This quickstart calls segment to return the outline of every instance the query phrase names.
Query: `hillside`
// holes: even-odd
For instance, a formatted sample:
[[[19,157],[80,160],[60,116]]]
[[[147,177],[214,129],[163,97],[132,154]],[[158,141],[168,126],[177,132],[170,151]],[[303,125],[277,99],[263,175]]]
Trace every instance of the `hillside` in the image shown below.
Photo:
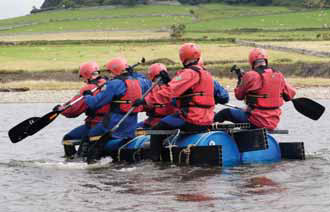
[[[0,78],[4,83],[13,80],[40,79],[49,80],[53,79],[74,81],[78,80],[76,72],[79,64],[86,61],[94,60],[103,66],[110,57],[121,56],[126,57],[131,65],[143,57],[147,58],[147,64],[138,67],[138,70],[144,70],[153,62],[164,62],[171,71],[181,67],[177,55],[177,50],[183,42],[191,41],[199,43],[203,49],[204,61],[210,71],[216,76],[222,76],[233,77],[228,70],[234,63],[246,69],[248,69],[247,54],[252,45],[264,46],[269,51],[271,64],[282,71],[286,76],[300,76],[329,77],[330,57],[330,32],[330,9],[309,9],[272,6],[263,7],[252,5],[202,4],[197,6],[191,5],[141,5],[133,7],[99,7],[66,9],[49,11],[22,17],[0,20]],[[182,30],[174,34],[182,26]],[[244,43],[239,40],[248,41]]]
[[[223,3],[231,5],[246,5],[269,6],[285,6],[294,7],[317,8],[323,8],[330,7],[330,0],[303,0],[305,1],[299,0],[177,0],[119,0],[45,0],[41,8],[46,9],[44,8],[57,7],[70,7],[93,6],[116,5],[131,5],[129,6],[140,4],[147,4],[164,1],[171,2],[171,1],[175,2],[179,2],[182,4],[195,5],[207,3]]]

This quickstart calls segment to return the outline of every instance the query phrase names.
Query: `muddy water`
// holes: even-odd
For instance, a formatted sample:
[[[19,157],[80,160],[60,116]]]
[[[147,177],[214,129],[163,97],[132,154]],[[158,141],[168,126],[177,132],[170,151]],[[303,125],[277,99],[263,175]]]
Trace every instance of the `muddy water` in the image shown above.
[[[313,121],[297,113],[291,104],[287,103],[284,107],[284,113],[279,128],[284,129],[289,129],[290,134],[276,137],[281,141],[304,141],[308,159],[304,161],[285,161],[269,165],[257,165],[241,166],[227,169],[165,166],[149,162],[145,162],[134,165],[117,165],[109,164],[109,160],[104,160],[101,165],[89,166],[79,163],[65,163],[62,157],[63,153],[60,141],[62,136],[69,130],[82,122],[81,118],[72,120],[59,117],[51,124],[36,134],[27,138],[16,144],[12,144],[7,137],[7,133],[10,128],[29,117],[45,115],[55,105],[51,104],[0,104],[1,121],[0,122],[0,211],[15,212],[19,211],[30,212],[41,211],[45,212],[68,211],[76,212],[81,211],[158,211],[162,212],[221,211],[307,211],[330,212],[330,146],[329,111],[318,121]],[[330,100],[319,101],[329,109]]]

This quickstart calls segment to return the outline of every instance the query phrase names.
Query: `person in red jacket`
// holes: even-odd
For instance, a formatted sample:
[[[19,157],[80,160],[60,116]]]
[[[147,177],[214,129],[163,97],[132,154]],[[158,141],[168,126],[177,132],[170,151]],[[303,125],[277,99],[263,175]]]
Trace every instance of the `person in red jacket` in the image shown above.
[[[83,137],[83,136],[87,135],[88,131],[98,123],[103,121],[103,117],[107,114],[110,109],[109,105],[104,106],[96,111],[89,111],[84,103],[83,98],[82,100],[77,102],[70,107],[61,112],[62,115],[68,118],[74,118],[79,116],[83,113],[87,114],[86,115],[85,123],[75,128],[68,133],[64,135],[63,139],[64,151],[66,157],[72,157],[75,155],[76,151],[74,144],[74,140],[80,141]],[[61,111],[66,105],[76,100],[82,96],[88,94],[95,95],[101,91],[98,88],[93,94],[92,91],[93,89],[99,87],[101,88],[106,81],[106,79],[100,76],[99,67],[96,62],[88,62],[81,65],[79,73],[81,78],[83,79],[86,84],[81,88],[79,93],[71,99],[67,104],[61,105],[56,106],[53,110]]]
[[[161,104],[145,105],[144,108],[148,117],[148,118],[138,124],[138,127],[143,128],[150,128],[158,124],[161,119],[166,116],[175,113],[175,107],[170,103],[166,103],[168,104]],[[168,73],[167,69],[165,65],[161,63],[155,63],[150,66],[148,70],[148,78],[152,81],[154,82],[161,74],[161,72],[166,72],[167,75]],[[164,82],[160,82],[159,84],[159,88],[164,87],[162,86],[167,86]]]
[[[176,104],[178,109],[178,113],[164,117],[159,123],[152,128],[157,130],[166,129],[178,129],[178,128],[186,130],[206,130],[209,125],[213,123],[215,102],[214,97],[214,85],[212,75],[197,64],[201,56],[201,50],[199,46],[193,43],[185,43],[180,47],[179,54],[180,59],[184,67],[176,73],[173,79],[170,80],[168,76],[163,75],[164,81],[168,81],[167,86],[156,87],[145,97],[145,101],[141,99],[136,101],[133,105],[135,106],[146,103],[147,105],[162,104],[169,104],[174,99],[176,100]],[[151,145],[152,161],[159,161],[162,147],[162,142],[165,136],[159,135],[151,135]]]
[[[236,123],[244,123],[249,122],[253,127],[260,128],[265,128],[271,130],[275,129],[280,121],[281,111],[280,107],[284,104],[284,101],[290,101],[295,96],[296,92],[294,88],[285,80],[282,73],[269,67],[268,64],[268,56],[265,49],[255,48],[251,50],[249,57],[249,62],[251,66],[251,70],[245,73],[238,71],[239,80],[234,92],[235,92],[235,97],[239,100],[244,100],[248,107],[245,111],[237,109],[229,109],[229,108],[222,110],[215,115],[215,122],[230,121]]]

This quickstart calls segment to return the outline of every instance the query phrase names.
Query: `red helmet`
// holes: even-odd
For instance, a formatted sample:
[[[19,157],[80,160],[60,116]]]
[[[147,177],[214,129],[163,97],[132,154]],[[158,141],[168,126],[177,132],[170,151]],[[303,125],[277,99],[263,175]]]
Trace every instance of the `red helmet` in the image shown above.
[[[185,43],[180,47],[179,54],[180,59],[183,64],[188,60],[198,60],[201,56],[201,50],[199,46],[193,43]]]
[[[153,64],[149,67],[148,72],[148,76],[150,80],[154,80],[156,76],[158,76],[159,75],[161,71],[166,71],[167,73],[167,69],[165,65],[161,63],[157,63]]]
[[[253,67],[256,60],[263,59],[268,63],[268,57],[267,52],[263,49],[257,48],[255,48],[251,50],[249,56],[249,62],[252,67]]]
[[[86,80],[92,79],[93,73],[95,72],[99,72],[99,65],[95,62],[89,62],[82,64],[80,67],[80,72],[79,70],[80,77],[84,78]]]
[[[115,59],[111,59],[106,65],[106,68],[107,70],[115,75],[119,75],[123,73],[124,70],[128,68],[128,65],[126,59],[122,58],[113,58]]]

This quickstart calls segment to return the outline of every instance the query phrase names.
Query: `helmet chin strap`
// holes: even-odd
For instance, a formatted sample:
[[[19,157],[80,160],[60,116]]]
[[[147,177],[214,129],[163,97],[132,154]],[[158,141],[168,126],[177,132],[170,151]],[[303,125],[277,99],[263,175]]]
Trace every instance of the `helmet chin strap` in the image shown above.
[[[255,69],[259,67],[265,67],[265,69],[268,65],[267,60],[263,59],[258,59],[260,60],[257,60],[254,62],[253,69]]]
[[[196,60],[186,60],[183,64],[184,67],[186,68],[193,65],[197,65],[198,64],[198,60],[200,59]]]

